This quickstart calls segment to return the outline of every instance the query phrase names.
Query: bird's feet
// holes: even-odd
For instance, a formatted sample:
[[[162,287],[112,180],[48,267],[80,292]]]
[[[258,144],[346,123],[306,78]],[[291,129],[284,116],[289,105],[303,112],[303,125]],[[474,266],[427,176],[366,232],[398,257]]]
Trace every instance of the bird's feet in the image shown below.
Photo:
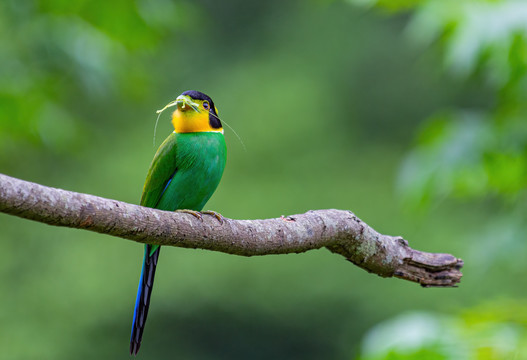
[[[214,211],[206,210],[208,211],[203,211],[202,214],[212,215],[213,216],[219,221],[222,226],[224,222],[224,217],[219,213]]]
[[[198,220],[203,221],[202,213],[198,211],[186,209],[179,209],[174,211],[177,211],[175,212],[185,213],[189,214],[197,218]]]
[[[211,215],[215,217],[220,223],[222,226],[224,222],[224,218],[221,214],[214,211],[205,211],[201,212],[193,210],[185,209],[179,209],[175,211],[177,212],[186,213],[192,215],[198,219],[198,220],[203,221],[203,214]]]

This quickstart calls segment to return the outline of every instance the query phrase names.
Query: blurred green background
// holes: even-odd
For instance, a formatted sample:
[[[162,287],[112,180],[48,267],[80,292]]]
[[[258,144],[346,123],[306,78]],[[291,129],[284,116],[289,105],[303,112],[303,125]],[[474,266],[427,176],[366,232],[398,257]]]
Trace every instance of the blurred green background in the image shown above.
[[[521,1],[347,0],[272,1],[150,0],[120,1],[4,0],[0,4],[0,173],[56,187],[137,203],[151,158],[155,112],[185,90],[196,89],[211,95],[218,107],[221,118],[238,132],[246,148],[227,127],[228,162],[223,180],[207,207],[232,218],[267,218],[325,208],[350,209],[379,232],[403,236],[418,250],[451,253],[465,260],[464,277],[458,289],[424,289],[413,283],[371,275],[323,249],[298,255],[245,258],[204,251],[167,248],[162,252],[149,318],[139,356],[145,359],[527,359],[526,212],[527,162],[527,4]],[[4,359],[125,359],[143,251],[142,245],[90,232],[52,227],[0,214],[0,357]],[[161,116],[156,147],[171,130],[168,111]]]

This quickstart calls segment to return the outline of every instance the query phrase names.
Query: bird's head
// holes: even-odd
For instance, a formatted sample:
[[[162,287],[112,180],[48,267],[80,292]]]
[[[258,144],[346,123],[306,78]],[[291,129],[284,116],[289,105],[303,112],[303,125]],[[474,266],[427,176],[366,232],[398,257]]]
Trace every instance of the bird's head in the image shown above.
[[[222,125],[218,115],[217,109],[210,97],[198,91],[186,91],[176,98],[175,102],[176,108],[172,115],[172,123],[176,133],[205,132],[219,132],[223,133]]]

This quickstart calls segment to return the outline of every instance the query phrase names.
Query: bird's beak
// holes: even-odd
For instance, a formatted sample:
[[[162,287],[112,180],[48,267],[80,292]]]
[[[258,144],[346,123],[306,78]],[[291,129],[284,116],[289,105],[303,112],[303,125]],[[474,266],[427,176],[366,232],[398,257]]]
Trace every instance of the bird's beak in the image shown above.
[[[198,112],[199,106],[196,102],[195,104],[190,97],[191,96],[185,95],[181,95],[176,98],[176,105],[178,109],[182,111],[186,111],[192,109],[193,109]]]

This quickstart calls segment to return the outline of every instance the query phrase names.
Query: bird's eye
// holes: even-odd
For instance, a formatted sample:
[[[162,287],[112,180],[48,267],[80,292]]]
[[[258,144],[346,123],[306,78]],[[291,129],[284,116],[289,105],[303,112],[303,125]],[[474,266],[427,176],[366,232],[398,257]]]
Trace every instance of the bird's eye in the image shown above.
[[[210,108],[209,102],[208,101],[204,101],[203,103],[203,107],[205,110],[209,110]]]

